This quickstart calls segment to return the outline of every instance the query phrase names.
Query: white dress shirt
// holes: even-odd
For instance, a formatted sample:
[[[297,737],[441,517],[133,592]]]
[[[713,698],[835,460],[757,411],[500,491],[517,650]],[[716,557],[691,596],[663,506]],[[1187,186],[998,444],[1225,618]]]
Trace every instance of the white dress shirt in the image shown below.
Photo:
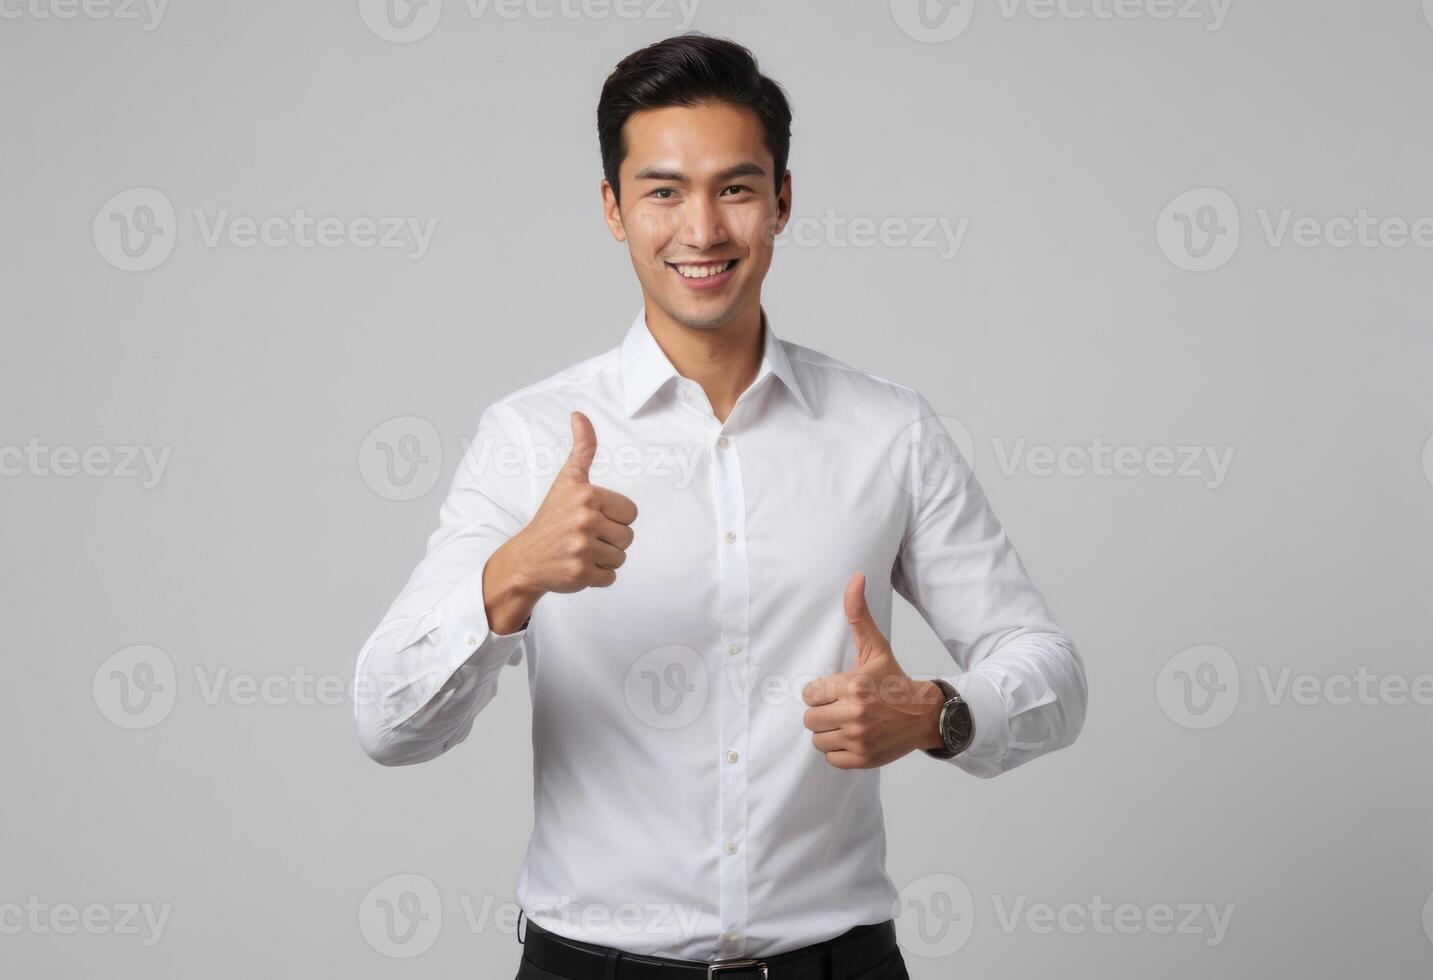
[[[453,479],[425,555],[358,657],[356,720],[364,751],[385,765],[424,762],[464,742],[507,666],[526,658],[533,719],[535,821],[515,895],[530,919],[558,934],[638,953],[701,960],[773,955],[897,916],[897,892],[886,872],[879,769],[838,770],[811,744],[801,692],[806,681],[854,666],[854,650],[841,599],[850,575],[865,571],[871,613],[888,638],[893,590],[909,600],[941,638],[955,665],[948,679],[971,706],[976,740],[948,763],[917,752],[906,764],[958,768],[988,778],[1074,741],[1084,721],[1086,692],[1082,658],[1054,621],[963,458],[921,394],[775,337],[766,316],[760,373],[721,424],[699,385],[679,375],[646,327],[644,307],[620,346],[489,405]],[[577,409],[592,419],[599,445],[589,479],[636,502],[635,540],[613,586],[542,597],[525,629],[507,636],[489,630],[481,577],[488,556],[528,522],[571,448],[569,413]],[[498,751],[518,735],[488,730],[481,738]]]

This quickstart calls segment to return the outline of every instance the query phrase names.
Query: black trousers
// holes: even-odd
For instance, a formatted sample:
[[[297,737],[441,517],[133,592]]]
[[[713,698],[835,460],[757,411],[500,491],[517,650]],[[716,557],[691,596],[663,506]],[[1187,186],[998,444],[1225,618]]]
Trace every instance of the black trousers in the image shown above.
[[[888,962],[880,965],[874,971],[862,975],[855,980],[911,980],[898,949]],[[519,972],[514,980],[590,980],[587,977],[566,977],[548,972],[525,961],[520,964]],[[592,974],[591,980],[602,980],[598,974]]]
[[[860,974],[849,978],[849,980],[910,980],[901,952],[897,947],[886,959]],[[529,961],[525,953],[515,980],[604,980],[602,968],[598,966],[594,972],[580,976],[568,976],[556,974],[541,968]]]

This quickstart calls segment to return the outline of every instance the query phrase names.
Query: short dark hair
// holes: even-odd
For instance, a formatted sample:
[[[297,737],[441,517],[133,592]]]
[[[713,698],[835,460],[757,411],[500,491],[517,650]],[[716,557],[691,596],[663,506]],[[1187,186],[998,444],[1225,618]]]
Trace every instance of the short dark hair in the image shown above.
[[[624,123],[634,112],[671,106],[691,106],[710,101],[720,101],[750,108],[760,118],[766,146],[774,159],[774,184],[779,194],[789,154],[792,111],[780,84],[761,73],[752,52],[736,42],[692,31],[653,43],[626,56],[614,69],[603,85],[597,109],[598,136],[604,175],[620,202],[618,170],[627,152],[623,132]]]

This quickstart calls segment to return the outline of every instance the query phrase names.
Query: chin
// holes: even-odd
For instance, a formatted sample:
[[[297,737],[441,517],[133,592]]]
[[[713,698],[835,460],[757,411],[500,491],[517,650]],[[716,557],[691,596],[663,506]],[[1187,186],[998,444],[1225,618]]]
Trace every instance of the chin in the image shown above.
[[[702,330],[715,330],[724,326],[731,320],[736,304],[728,303],[717,310],[703,311],[693,310],[689,308],[680,308],[672,312],[673,318],[687,328]]]

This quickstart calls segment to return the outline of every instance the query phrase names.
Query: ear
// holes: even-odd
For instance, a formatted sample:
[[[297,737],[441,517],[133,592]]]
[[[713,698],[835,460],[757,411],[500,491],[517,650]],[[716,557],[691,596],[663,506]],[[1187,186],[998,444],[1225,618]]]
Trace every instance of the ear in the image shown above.
[[[784,174],[781,186],[777,198],[777,215],[773,235],[779,235],[788,222],[792,212],[793,198],[793,180],[791,171],[787,169]]]
[[[605,177],[600,183],[600,190],[603,202],[604,219],[614,239],[619,242],[626,242],[626,234],[616,190]]]

